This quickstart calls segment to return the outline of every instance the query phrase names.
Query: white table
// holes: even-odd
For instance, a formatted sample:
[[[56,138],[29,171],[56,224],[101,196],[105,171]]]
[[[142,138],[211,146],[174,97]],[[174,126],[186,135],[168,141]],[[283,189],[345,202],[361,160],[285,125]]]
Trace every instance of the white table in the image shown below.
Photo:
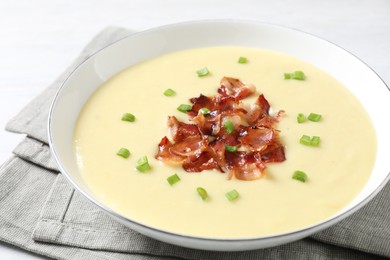
[[[59,0],[37,0],[33,1],[23,0],[0,0],[0,126],[2,130],[7,121],[57,77],[62,71],[77,55],[88,41],[103,28],[114,25],[139,30],[176,22],[203,19],[228,18],[254,20],[283,25],[305,31],[324,38],[345,48],[359,57],[375,70],[389,86],[390,80],[390,0],[361,1],[357,0],[325,0],[321,1],[305,0],[268,1],[252,0],[229,1],[219,0],[198,0],[194,1],[174,0],[159,1],[155,0],[83,0],[79,1]],[[23,137],[0,130],[0,164],[11,156],[11,151]],[[0,242],[0,259],[41,259],[41,257],[23,251]]]

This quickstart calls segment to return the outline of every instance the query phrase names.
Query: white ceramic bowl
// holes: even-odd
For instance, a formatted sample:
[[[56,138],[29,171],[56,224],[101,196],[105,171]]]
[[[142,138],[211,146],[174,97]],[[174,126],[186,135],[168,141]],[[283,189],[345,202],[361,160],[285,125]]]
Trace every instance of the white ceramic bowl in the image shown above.
[[[75,69],[57,93],[50,112],[49,123],[49,140],[51,149],[61,171],[78,190],[99,207],[120,222],[141,233],[159,240],[178,245],[193,248],[211,250],[231,251],[255,249],[274,246],[300,239],[319,231],[332,225],[356,211],[374,197],[390,178],[389,171],[390,165],[387,157],[390,153],[390,125],[386,121],[383,115],[384,111],[390,111],[390,94],[389,90],[377,74],[357,58],[341,48],[329,42],[302,32],[274,25],[245,21],[222,20],[224,21],[201,21],[170,25],[133,34],[103,49],[91,57]],[[79,173],[73,153],[73,132],[76,120],[83,106],[92,93],[105,81],[125,68],[144,60],[169,52],[185,49],[220,45],[231,45],[264,48],[277,51],[295,56],[312,64],[333,76],[347,87],[360,101],[371,117],[376,131],[378,141],[377,156],[371,177],[364,188],[352,202],[332,218],[321,223],[301,230],[280,235],[266,237],[246,239],[213,239],[180,235],[160,230],[143,225],[125,217],[113,211],[97,199],[88,188]]]

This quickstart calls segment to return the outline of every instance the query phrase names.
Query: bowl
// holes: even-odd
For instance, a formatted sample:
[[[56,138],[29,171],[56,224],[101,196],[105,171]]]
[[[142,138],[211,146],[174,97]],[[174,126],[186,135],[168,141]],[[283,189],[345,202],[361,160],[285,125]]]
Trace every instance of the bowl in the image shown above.
[[[375,72],[360,60],[345,50],[327,41],[303,32],[279,26],[251,21],[223,20],[214,21],[197,21],[164,26],[132,34],[100,50],[77,67],[66,80],[56,95],[50,110],[48,127],[50,148],[61,172],[79,192],[113,218],[140,233],[158,240],[181,246],[198,249],[224,251],[236,251],[257,249],[271,247],[300,239],[331,226],[355,212],[373,198],[384,186],[389,179],[389,165],[387,157],[390,152],[390,125],[386,123],[383,117],[383,111],[390,111],[390,92],[386,85]],[[371,176],[359,194],[345,207],[331,218],[317,224],[295,231],[271,236],[237,239],[218,239],[183,235],[148,226],[123,216],[98,199],[87,186],[79,172],[73,152],[73,135],[75,124],[81,110],[88,99],[101,84],[127,67],[145,60],[170,52],[194,48],[221,45],[232,45],[267,49],[291,55],[308,62],[331,75],[348,88],[358,99],[371,117],[377,136],[377,154]]]

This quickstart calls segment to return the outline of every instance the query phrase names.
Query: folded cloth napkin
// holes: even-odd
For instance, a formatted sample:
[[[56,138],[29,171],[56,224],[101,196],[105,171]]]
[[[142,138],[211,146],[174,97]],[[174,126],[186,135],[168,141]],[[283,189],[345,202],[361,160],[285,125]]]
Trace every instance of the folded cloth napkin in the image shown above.
[[[98,34],[86,47],[79,57],[54,83],[10,121],[5,128],[9,131],[28,135],[14,150],[14,156],[2,165],[0,172],[0,240],[48,257],[59,259],[233,259],[377,259],[390,258],[390,183],[385,187],[372,201],[356,213],[332,227],[313,236],[299,241],[276,247],[266,249],[238,252],[218,252],[189,249],[164,243],[144,236],[120,224],[109,217],[96,206],[87,200],[83,195],[76,191],[58,171],[57,165],[52,159],[47,142],[47,119],[50,105],[57,90],[66,77],[78,64],[103,47],[128,35],[130,31],[120,28],[110,27]]]

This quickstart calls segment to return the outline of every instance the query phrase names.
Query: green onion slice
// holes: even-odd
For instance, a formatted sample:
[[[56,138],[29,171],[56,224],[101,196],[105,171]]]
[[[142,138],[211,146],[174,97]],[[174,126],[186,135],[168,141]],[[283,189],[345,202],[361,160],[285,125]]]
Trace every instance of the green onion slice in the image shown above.
[[[199,77],[203,77],[209,74],[210,73],[207,67],[204,67],[200,69],[196,71],[196,72],[198,76]]]
[[[205,108],[201,108],[199,111],[203,114],[206,115],[210,114],[211,111],[207,108],[203,107]]]
[[[232,121],[229,120],[227,121],[223,124],[227,132],[227,133],[231,134],[234,130],[234,125]]]
[[[149,171],[151,168],[148,162],[147,156],[145,156],[141,157],[137,162],[136,167],[137,170],[144,173],[145,172]]]
[[[191,110],[192,109],[192,105],[185,104],[181,104],[178,108],[177,106],[177,110],[179,110],[181,112],[185,113]]]
[[[208,198],[208,194],[206,190],[204,188],[200,187],[198,187],[197,190],[197,192],[202,199],[202,200],[206,200]]]
[[[129,113],[124,113],[122,116],[121,120],[123,121],[134,122],[136,118],[135,117],[133,114]]]
[[[313,146],[319,146],[320,141],[320,137],[318,136],[313,136],[310,141],[310,145]]]
[[[306,182],[308,177],[307,176],[305,172],[298,170],[297,170],[293,173],[292,178],[293,179],[303,182]]]
[[[130,155],[130,151],[126,148],[120,148],[118,152],[117,151],[117,155],[122,157],[124,158],[128,158]]]
[[[171,186],[180,181],[180,177],[176,174],[172,174],[174,175],[169,176],[167,179],[168,182]]]
[[[311,137],[306,135],[302,135],[302,136],[299,141],[302,144],[308,146],[319,146],[320,141],[320,137],[319,136],[315,136]]]
[[[309,146],[311,145],[311,140],[310,136],[306,135],[302,135],[302,136],[299,141],[301,144]]]
[[[230,152],[236,152],[237,151],[237,147],[235,146],[233,146],[225,145],[225,149]]]
[[[320,121],[322,116],[319,114],[314,113],[310,113],[308,117],[308,120],[315,122],[319,122]]]
[[[230,201],[234,201],[234,200],[238,199],[239,195],[239,193],[234,189],[230,191],[225,194],[226,198]]]
[[[238,63],[243,64],[247,63],[248,61],[249,60],[245,57],[239,57],[238,62]]]
[[[297,117],[297,121],[298,123],[302,123],[306,121],[306,116],[304,114],[300,113],[299,113]]]
[[[305,75],[302,71],[294,71],[296,72],[288,73],[284,73],[284,79],[290,79],[301,80],[305,80],[306,76]]]
[[[172,89],[169,88],[165,90],[163,94],[166,96],[172,96],[176,94],[176,92]]]

